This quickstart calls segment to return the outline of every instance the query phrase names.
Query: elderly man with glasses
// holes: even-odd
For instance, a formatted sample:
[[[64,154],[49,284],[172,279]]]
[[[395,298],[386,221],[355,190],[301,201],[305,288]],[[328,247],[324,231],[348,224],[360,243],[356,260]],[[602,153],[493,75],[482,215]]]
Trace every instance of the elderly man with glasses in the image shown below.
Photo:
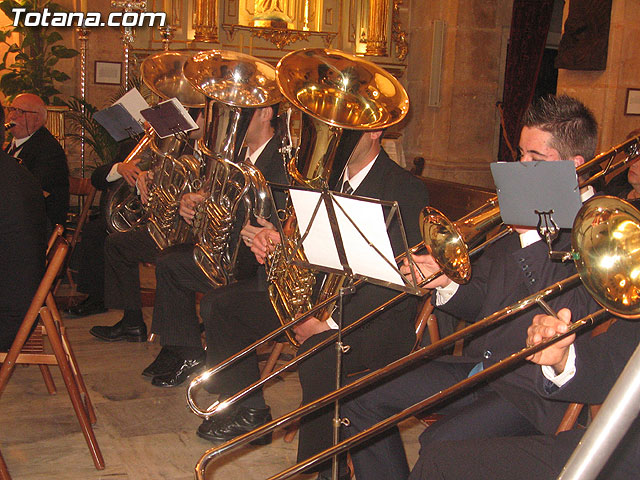
[[[47,216],[51,227],[57,224],[65,224],[69,203],[69,172],[65,152],[59,143],[45,126],[47,115],[46,107],[42,99],[33,94],[27,93],[16,96],[11,105],[7,108],[7,120],[11,125],[8,129],[13,138],[6,150],[8,154],[16,158],[34,175],[41,185],[45,199]]]

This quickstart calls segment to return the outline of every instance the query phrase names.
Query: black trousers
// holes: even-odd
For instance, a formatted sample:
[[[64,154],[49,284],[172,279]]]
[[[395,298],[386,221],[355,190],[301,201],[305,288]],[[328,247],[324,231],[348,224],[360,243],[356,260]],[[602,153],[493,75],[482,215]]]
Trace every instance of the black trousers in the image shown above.
[[[273,330],[279,327],[280,323],[271,305],[263,275],[258,275],[211,291],[200,301],[200,313],[205,325],[207,345],[207,366],[215,366]],[[220,372],[206,388],[210,391],[218,393],[223,397],[228,397],[259,379],[258,357],[254,353],[235,363],[232,367]],[[261,390],[242,404],[252,408],[259,408],[265,405]]]
[[[75,251],[78,264],[78,272],[77,285],[78,291],[85,293],[99,300],[103,300],[104,296],[104,272],[105,268],[104,251],[105,242],[108,235],[106,223],[104,216],[99,217],[85,224],[82,233],[82,238]]]
[[[128,232],[117,232],[108,236],[105,243],[105,280],[104,299],[106,308],[129,310],[139,310],[142,308],[140,292],[139,262],[155,263],[159,250],[144,226]]]
[[[404,448],[397,428],[393,428],[369,440],[351,451],[356,476],[372,480],[413,479],[421,478],[422,462],[429,459],[432,445],[436,442],[481,439],[511,435],[528,435],[541,434],[530,422],[522,416],[515,406],[503,399],[487,386],[483,386],[452,401],[430,410],[445,414],[444,418],[427,428],[420,438],[420,458],[410,477]],[[349,437],[364,430],[398,412],[466,378],[473,365],[465,363],[451,363],[434,360],[420,365],[386,382],[371,387],[343,404],[342,413],[352,422],[345,432]]]
[[[526,480],[555,480],[585,433],[585,429],[578,429],[554,435],[515,436],[453,442],[431,443],[428,454],[421,455],[420,460],[412,472],[411,478],[428,480],[439,479],[456,480],[462,478],[473,480],[511,480],[515,478]],[[598,480],[625,480],[638,477],[637,459],[640,448],[640,434],[637,420],[614,451],[598,476]]]
[[[156,292],[151,331],[159,335],[161,344],[166,345],[192,347],[201,347],[200,328],[196,310],[196,292],[207,293],[214,289],[207,277],[193,259],[193,245],[185,244],[169,248],[159,254],[156,264]]]

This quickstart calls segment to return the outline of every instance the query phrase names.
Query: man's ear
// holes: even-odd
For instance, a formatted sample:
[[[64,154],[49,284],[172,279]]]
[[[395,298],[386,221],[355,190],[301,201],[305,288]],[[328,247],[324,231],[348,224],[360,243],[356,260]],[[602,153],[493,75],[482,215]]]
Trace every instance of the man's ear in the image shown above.
[[[580,155],[575,155],[577,156],[572,157],[572,159],[574,162],[575,167],[577,168],[581,165],[585,163],[585,161],[584,157]]]
[[[380,131],[376,131],[370,132],[370,135],[373,140],[380,138],[382,136],[383,132],[382,130],[378,130]]]

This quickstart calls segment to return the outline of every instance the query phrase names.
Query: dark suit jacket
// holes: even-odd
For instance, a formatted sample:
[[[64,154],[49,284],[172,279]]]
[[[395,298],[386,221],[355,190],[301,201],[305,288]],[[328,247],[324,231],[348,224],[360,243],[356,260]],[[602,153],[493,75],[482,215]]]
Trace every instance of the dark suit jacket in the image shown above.
[[[549,260],[547,245],[541,241],[520,249],[519,236],[514,233],[499,241],[487,250],[473,265],[473,275],[469,283],[460,287],[455,295],[445,304],[437,308],[469,321],[477,321],[535,292],[569,276],[576,272],[573,262],[561,263]],[[533,364],[527,363],[502,375],[490,383],[492,389],[517,406],[520,410],[542,433],[554,433],[566,408],[565,404],[550,401],[537,395],[536,381],[539,367]],[[467,344],[463,357],[442,357],[439,361],[483,362],[486,368],[525,346],[526,331],[534,315],[545,312],[536,306],[513,317],[501,325],[490,329]],[[579,285],[551,298],[547,301],[556,311],[563,307],[571,308],[574,318],[579,318],[599,308],[583,286]],[[569,250],[569,234],[562,232],[554,246],[558,250]]]
[[[391,360],[408,353],[415,341],[414,325],[417,302],[415,297],[410,296],[395,306],[373,318],[347,336],[348,342],[358,344],[358,348],[352,350],[349,361],[354,369],[367,368],[378,368],[385,365]],[[426,186],[417,178],[391,160],[385,151],[382,150],[366,177],[354,192],[355,195],[389,201],[397,201],[406,233],[408,246],[412,247],[420,242],[419,215],[422,208],[428,205],[429,198]],[[395,290],[371,284],[367,284],[357,290],[357,294],[346,297],[343,319],[344,325],[348,325],[399,293]],[[400,254],[403,249],[400,229],[398,223],[394,221],[389,230],[390,237],[395,256]]]
[[[49,193],[45,200],[47,216],[52,226],[58,224],[65,225],[69,206],[69,171],[65,152],[52,134],[43,126],[34,133],[31,138],[24,143],[18,155],[24,166],[36,177],[44,191]]]
[[[46,241],[46,221],[44,201],[40,186],[31,173],[4,152],[0,152],[0,189],[6,197],[0,204],[0,284],[0,349],[7,349],[12,341],[35,292],[44,272]]]
[[[555,388],[548,389],[548,383],[538,368],[537,385],[541,397],[556,401],[598,404],[603,402],[640,341],[640,324],[636,321],[619,319],[611,325],[606,333],[593,337],[588,334],[581,335],[576,341],[576,375],[559,389]],[[620,479],[634,478],[637,474],[637,469],[640,464],[640,419],[636,419],[614,453],[599,478]],[[567,458],[585,431],[577,430],[556,437],[555,448],[560,451],[565,448]]]
[[[259,169],[267,182],[281,184],[289,184],[288,177],[285,171],[284,160],[279,150],[280,144],[278,137],[274,136],[269,141],[259,156],[254,166]],[[265,270],[258,263],[254,255],[244,242],[240,241],[236,266],[237,272],[236,279],[245,279],[257,273],[259,278],[257,280],[263,285],[266,281]],[[236,223],[234,226],[234,232],[232,236],[232,242],[238,241],[239,233],[242,227],[246,217],[244,206],[236,217]],[[278,209],[284,208],[285,204],[285,198],[282,192],[273,191],[275,203]],[[275,226],[277,212],[271,212],[271,216],[270,220]],[[250,219],[252,225],[257,226],[259,225],[251,212]]]

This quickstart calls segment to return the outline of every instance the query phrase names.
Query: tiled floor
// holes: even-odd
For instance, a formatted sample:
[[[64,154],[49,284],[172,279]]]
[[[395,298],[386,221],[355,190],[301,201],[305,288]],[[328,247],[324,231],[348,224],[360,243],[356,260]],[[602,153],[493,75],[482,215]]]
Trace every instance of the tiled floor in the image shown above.
[[[106,469],[100,472],[95,469],[58,370],[53,371],[58,389],[57,396],[48,396],[38,368],[18,366],[0,400],[0,448],[14,480],[88,479],[183,480],[194,478],[194,465],[211,445],[194,434],[201,420],[188,409],[185,398],[186,385],[171,389],[154,388],[140,373],[155,357],[160,347],[149,343],[104,343],[93,338],[88,332],[91,326],[102,324],[111,325],[119,319],[119,312],[112,311],[82,319],[64,318],[69,335],[98,417],[95,432],[106,463]],[[206,477],[212,479],[259,479],[266,478],[294,464],[297,440],[285,444],[282,431],[277,431],[272,445],[264,447],[245,446],[210,464]],[[300,390],[297,373],[284,374],[266,388],[265,395],[275,417],[287,412],[300,405]],[[410,421],[402,427],[410,463],[414,463],[417,453],[417,437],[422,428],[416,421]],[[151,309],[145,308],[145,320],[150,323]]]

